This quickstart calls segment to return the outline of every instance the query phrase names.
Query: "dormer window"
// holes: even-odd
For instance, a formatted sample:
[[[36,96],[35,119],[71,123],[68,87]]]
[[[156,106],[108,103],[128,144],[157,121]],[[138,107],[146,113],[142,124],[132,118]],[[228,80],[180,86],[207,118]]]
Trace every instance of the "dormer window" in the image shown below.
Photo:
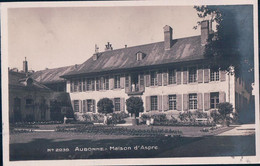
[[[141,52],[137,52],[136,55],[136,60],[138,61],[142,60],[145,56],[145,54]]]

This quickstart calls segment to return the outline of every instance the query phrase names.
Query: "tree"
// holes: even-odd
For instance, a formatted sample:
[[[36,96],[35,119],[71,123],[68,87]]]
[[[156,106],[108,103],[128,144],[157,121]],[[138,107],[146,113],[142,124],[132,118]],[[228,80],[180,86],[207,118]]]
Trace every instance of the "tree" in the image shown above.
[[[219,103],[217,107],[218,109],[219,115],[220,113],[221,118],[223,121],[224,125],[229,125],[231,119],[229,115],[232,113],[233,109],[233,108],[232,104],[228,103],[229,102],[225,102],[223,103]]]
[[[198,17],[202,20],[209,20],[216,25],[216,32],[212,33],[210,37],[206,46],[205,52],[205,56],[210,59],[210,66],[214,68],[219,68],[228,71],[228,73],[237,75],[238,76],[243,75],[246,79],[250,79],[251,82],[253,82],[253,62],[254,58],[253,53],[253,11],[252,7],[243,5],[239,6],[238,5],[234,6],[197,6],[193,7],[197,10]],[[196,29],[199,24],[200,26],[200,20],[194,28]],[[233,66],[233,68],[230,67]]]
[[[140,115],[139,114],[139,113],[144,111],[143,102],[141,98],[139,97],[131,97],[126,100],[127,111],[133,115],[134,115],[135,118]]]
[[[113,111],[114,106],[112,100],[111,100],[108,98],[103,98],[99,100],[97,104],[99,114],[100,113],[106,114],[114,112]]]

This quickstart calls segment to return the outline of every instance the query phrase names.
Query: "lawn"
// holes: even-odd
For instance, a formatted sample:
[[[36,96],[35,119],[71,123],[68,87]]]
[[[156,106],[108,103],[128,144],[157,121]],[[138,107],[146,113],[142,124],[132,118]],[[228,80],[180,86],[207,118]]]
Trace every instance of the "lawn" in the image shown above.
[[[19,160],[41,160],[64,159],[75,159],[120,158],[142,158],[165,157],[192,157],[215,156],[255,155],[255,139],[254,135],[248,136],[213,136],[220,132],[232,129],[230,128],[222,128],[207,132],[200,132],[205,127],[187,127],[153,126],[153,130],[182,130],[182,137],[170,137],[161,135],[155,136],[145,136],[123,135],[105,134],[99,133],[97,134],[85,132],[38,132],[16,133],[10,134],[10,158],[12,161]],[[151,130],[152,126],[126,126],[127,130],[140,130],[147,131]],[[38,125],[37,129],[54,129],[58,126],[75,127],[75,125],[61,125],[52,125],[45,126]],[[118,129],[123,127],[114,127]]]

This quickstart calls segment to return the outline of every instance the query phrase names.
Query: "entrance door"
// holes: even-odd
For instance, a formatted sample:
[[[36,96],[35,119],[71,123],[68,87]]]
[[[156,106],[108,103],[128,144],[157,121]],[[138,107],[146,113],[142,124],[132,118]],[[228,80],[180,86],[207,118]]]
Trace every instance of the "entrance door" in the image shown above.
[[[21,99],[19,98],[14,98],[14,122],[20,122],[22,120],[21,113]]]

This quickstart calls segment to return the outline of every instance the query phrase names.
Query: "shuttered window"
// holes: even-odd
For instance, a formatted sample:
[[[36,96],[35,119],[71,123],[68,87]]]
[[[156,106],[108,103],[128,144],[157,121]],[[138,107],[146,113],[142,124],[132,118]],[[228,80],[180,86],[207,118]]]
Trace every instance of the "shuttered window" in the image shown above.
[[[125,87],[128,88],[129,86],[129,77],[128,73],[125,77]]]
[[[197,109],[197,94],[189,94],[189,109]]]
[[[210,69],[210,81],[219,81],[219,70],[216,70]]]
[[[169,110],[176,110],[177,105],[176,96],[177,95],[169,95]]]
[[[92,87],[91,84],[91,79],[87,79],[87,91],[90,91]]]
[[[115,89],[120,88],[120,75],[116,75],[114,78],[114,88],[117,88]]]
[[[219,103],[219,93],[217,92],[213,93],[210,93],[210,108],[213,109],[217,108],[217,106]]]
[[[74,100],[74,112],[79,112],[79,100]]]
[[[189,68],[189,83],[191,83],[196,82],[197,78],[197,72],[196,67],[193,67]]]
[[[115,111],[120,111],[120,107],[121,109],[120,104],[120,98],[114,98],[114,103]]]
[[[176,84],[176,70],[170,69],[168,73],[168,84]]]
[[[82,92],[82,80],[80,78],[79,83],[79,92]]]
[[[86,91],[86,81],[85,77],[82,81],[83,87],[83,91]]]
[[[157,84],[157,73],[153,71],[152,73],[151,71],[151,86],[156,86]]]
[[[78,80],[75,80],[74,83],[74,92],[78,92]]]
[[[94,109],[93,100],[87,100],[87,112],[94,112]]]
[[[153,111],[154,110],[158,110],[158,101],[157,96],[151,96],[151,110]]]
[[[109,90],[109,76],[105,76],[107,77],[104,77],[104,88],[105,90]]]

